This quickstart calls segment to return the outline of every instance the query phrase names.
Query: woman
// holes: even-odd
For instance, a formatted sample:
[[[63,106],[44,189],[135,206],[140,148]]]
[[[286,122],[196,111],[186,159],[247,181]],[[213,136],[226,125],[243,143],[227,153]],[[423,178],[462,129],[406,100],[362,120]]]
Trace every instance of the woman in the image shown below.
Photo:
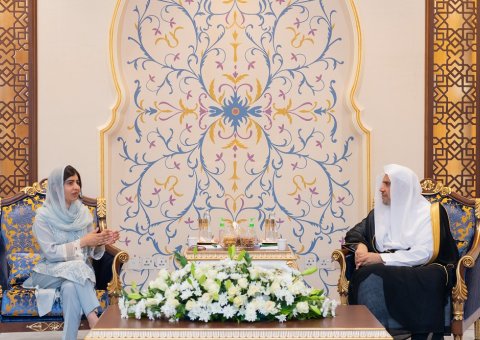
[[[90,262],[90,258],[99,259],[104,255],[104,245],[111,244],[118,240],[119,236],[118,231],[105,230],[100,232],[93,229],[93,217],[87,208],[79,199],[81,191],[81,178],[77,170],[69,165],[64,168],[54,169],[48,179],[48,185],[46,199],[42,207],[38,209],[33,227],[33,232],[40,246],[42,256],[40,262],[34,267],[30,278],[24,283],[24,287],[31,288],[36,288],[37,306],[40,317],[50,312],[56,296],[59,290],[64,318],[63,339],[76,339],[82,314],[86,315],[91,328],[98,322],[97,309],[99,305],[95,290],[95,275]]]

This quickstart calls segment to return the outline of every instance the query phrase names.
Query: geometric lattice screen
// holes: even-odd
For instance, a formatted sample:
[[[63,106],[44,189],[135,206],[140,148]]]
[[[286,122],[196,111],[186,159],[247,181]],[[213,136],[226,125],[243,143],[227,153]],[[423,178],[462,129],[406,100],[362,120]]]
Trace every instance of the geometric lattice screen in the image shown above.
[[[35,70],[36,58],[35,17],[36,9],[35,0],[0,0],[0,197],[10,196],[16,193],[23,187],[37,179],[36,150],[36,91]]]
[[[476,176],[479,159],[477,115],[478,111],[477,93],[478,85],[478,57],[477,52],[478,30],[478,5],[477,0],[427,0],[427,38],[426,49],[427,55],[426,106],[425,177],[432,177],[442,182],[456,191],[468,197],[477,197],[480,192],[480,186]]]

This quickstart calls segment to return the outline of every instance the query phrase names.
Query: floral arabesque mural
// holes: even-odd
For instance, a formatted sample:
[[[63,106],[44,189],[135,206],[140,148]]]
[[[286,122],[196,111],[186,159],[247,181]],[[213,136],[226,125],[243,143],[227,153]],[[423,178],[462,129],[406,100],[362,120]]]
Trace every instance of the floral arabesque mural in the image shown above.
[[[345,26],[344,10],[339,1],[307,0],[218,0],[205,1],[183,0],[128,1],[124,4],[119,53],[121,74],[127,91],[127,102],[122,111],[122,121],[110,140],[112,153],[110,183],[115,225],[119,225],[123,242],[129,252],[160,262],[170,258],[174,250],[181,251],[185,245],[187,235],[197,235],[197,220],[207,212],[211,218],[212,231],[216,232],[220,218],[246,226],[249,219],[253,218],[260,239],[265,218],[274,216],[280,234],[288,239],[290,247],[302,258],[312,258],[318,262],[336,248],[349,224],[357,188],[351,181],[353,169],[359,167],[352,122],[342,103],[349,69],[345,60],[351,47],[346,48],[338,25]],[[149,281],[150,271],[145,270],[135,273],[127,270],[122,278],[127,286],[133,278],[140,284]],[[323,268],[316,277],[328,291],[334,280],[328,277],[333,268]]]

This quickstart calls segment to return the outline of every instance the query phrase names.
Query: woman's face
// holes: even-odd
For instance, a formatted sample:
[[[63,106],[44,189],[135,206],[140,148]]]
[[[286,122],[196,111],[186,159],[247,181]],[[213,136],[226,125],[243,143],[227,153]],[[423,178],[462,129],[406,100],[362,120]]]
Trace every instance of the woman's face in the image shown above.
[[[64,183],[64,192],[65,200],[67,208],[69,208],[72,202],[73,202],[79,198],[80,193],[81,189],[79,179],[77,174],[74,175],[66,179]]]

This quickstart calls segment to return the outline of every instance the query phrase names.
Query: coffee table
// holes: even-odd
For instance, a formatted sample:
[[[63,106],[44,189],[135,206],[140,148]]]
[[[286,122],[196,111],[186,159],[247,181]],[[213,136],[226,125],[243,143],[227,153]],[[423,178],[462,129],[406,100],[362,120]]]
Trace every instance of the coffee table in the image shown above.
[[[162,320],[151,321],[147,319],[121,319],[118,305],[110,305],[103,314],[97,324],[86,336],[85,340],[112,339],[173,339],[177,340],[204,339],[248,339],[252,340],[269,339],[351,339],[393,339],[390,335],[365,306],[337,306],[337,317],[314,320],[290,321],[284,323],[274,322],[239,323],[231,322],[192,322],[188,321],[170,322]]]

